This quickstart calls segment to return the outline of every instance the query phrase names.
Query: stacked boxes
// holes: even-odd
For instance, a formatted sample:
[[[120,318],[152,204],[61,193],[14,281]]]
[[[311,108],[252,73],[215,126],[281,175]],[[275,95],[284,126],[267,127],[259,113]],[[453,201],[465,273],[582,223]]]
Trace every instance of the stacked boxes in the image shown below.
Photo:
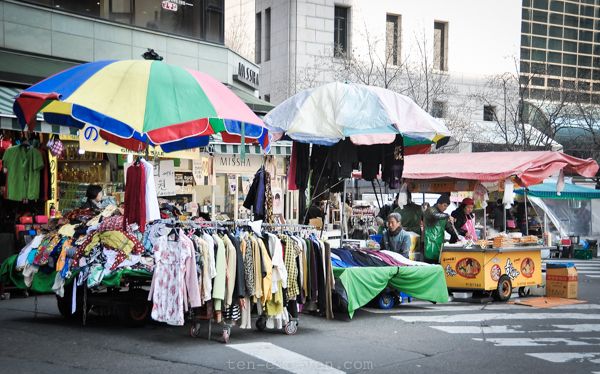
[[[576,299],[578,291],[578,278],[577,271],[573,263],[547,263],[546,280],[546,296],[549,296]]]

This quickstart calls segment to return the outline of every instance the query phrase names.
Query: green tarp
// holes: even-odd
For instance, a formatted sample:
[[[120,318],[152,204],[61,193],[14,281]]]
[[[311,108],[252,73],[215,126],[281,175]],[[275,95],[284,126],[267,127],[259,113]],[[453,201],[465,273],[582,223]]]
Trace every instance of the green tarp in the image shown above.
[[[3,262],[0,268],[0,281],[5,284],[11,284],[20,289],[27,289],[21,272],[15,270],[15,263],[18,255],[13,255]],[[141,270],[120,269],[104,277],[102,281],[102,285],[108,287],[114,287],[119,286],[122,278],[127,277],[146,278],[151,279],[153,275],[149,272]],[[35,274],[30,289],[39,293],[51,293],[53,284],[55,280],[56,272],[49,273],[39,272]],[[66,283],[70,283],[69,279]]]
[[[341,281],[346,291],[348,299],[348,311],[351,319],[354,311],[367,304],[383,291],[388,285],[415,298],[440,303],[448,302],[448,291],[442,266],[435,266],[378,267],[369,267],[333,268],[334,275],[337,281]]]

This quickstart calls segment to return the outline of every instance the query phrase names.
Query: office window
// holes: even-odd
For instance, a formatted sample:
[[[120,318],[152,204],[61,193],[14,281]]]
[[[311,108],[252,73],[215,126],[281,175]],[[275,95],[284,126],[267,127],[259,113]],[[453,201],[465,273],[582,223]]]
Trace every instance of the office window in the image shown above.
[[[495,121],[496,117],[496,107],[491,105],[484,105],[484,109],[483,120],[486,121]]]
[[[224,42],[224,5],[223,1],[219,0],[205,0],[205,12],[206,20],[205,39],[208,41],[223,44]]]
[[[271,10],[272,9],[268,8],[265,11],[265,61],[269,61],[271,56]]]
[[[436,118],[444,118],[446,115],[446,102],[438,101],[434,101],[432,106],[432,110],[431,115]]]
[[[334,57],[341,57],[345,56],[348,50],[348,24],[349,8],[339,6],[335,6],[334,29]]]
[[[262,17],[260,12],[256,13],[255,20],[255,63],[259,64],[260,62],[261,64],[262,41]]]
[[[269,102],[270,102],[271,98],[270,99],[270,94],[265,94],[264,97],[264,101]]]
[[[448,69],[447,57],[448,51],[448,23],[444,22],[434,22],[434,67],[441,71],[447,71]]]
[[[400,37],[401,17],[397,15],[392,15],[388,14],[386,17],[386,59],[388,63],[395,65],[399,65],[400,58],[400,43],[401,45]]]

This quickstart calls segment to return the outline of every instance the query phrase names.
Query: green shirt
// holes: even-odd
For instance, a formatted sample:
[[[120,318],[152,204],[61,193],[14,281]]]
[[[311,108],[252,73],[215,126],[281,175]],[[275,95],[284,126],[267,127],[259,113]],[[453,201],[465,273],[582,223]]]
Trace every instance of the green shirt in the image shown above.
[[[7,198],[14,201],[31,200],[38,200],[40,193],[40,178],[44,163],[41,152],[35,148],[21,145],[17,145],[6,150],[2,159],[3,163],[3,167],[7,169]]]
[[[393,210],[401,215],[401,221],[402,227],[408,231],[414,232],[420,235],[421,233],[421,228],[422,210],[420,206],[414,203],[410,203],[406,205],[401,209],[399,208]]]

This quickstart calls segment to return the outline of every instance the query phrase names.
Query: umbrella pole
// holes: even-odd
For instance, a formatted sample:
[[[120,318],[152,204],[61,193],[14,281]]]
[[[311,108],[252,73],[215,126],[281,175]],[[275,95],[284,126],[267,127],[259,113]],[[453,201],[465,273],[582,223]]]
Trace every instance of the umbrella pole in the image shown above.
[[[342,235],[342,239],[346,239],[347,230],[345,228],[346,224],[345,223],[345,209],[346,189],[346,178],[344,178],[344,181],[342,201],[340,205],[340,218],[341,216],[340,223],[341,231]]]
[[[328,160],[329,154],[329,152],[328,152],[321,171],[319,176],[315,185],[315,192],[316,190],[317,192],[320,181],[321,178]],[[316,197],[311,197],[309,203],[308,207],[309,209],[311,205],[312,206],[313,201],[315,198]],[[302,222],[305,222],[308,212],[308,209],[307,208]],[[321,194],[320,194],[316,196],[321,196]]]
[[[529,235],[529,226],[528,215],[527,196],[527,188],[525,188],[524,191],[524,201],[525,207],[524,205],[525,213],[525,219],[526,231],[526,235]]]
[[[487,240],[487,217],[486,208],[484,208],[483,211],[483,239],[486,240]]]

